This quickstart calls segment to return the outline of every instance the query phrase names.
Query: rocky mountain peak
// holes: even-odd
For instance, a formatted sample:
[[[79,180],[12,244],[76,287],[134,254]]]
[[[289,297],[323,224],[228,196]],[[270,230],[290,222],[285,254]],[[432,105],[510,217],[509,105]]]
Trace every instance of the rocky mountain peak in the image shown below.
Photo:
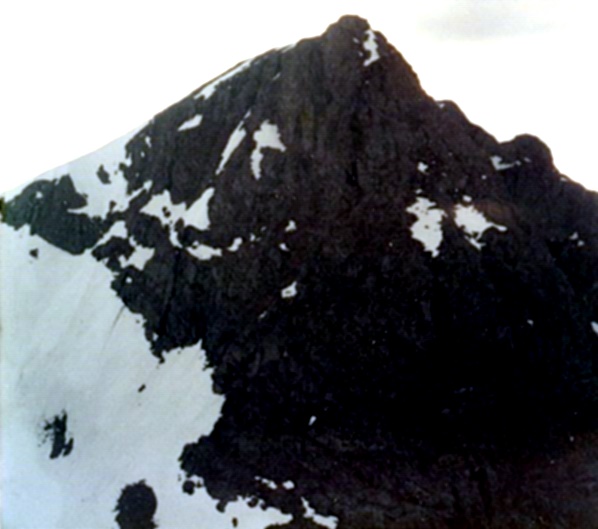
[[[183,493],[218,502],[218,512],[246,497],[284,527],[386,528],[529,527],[540,517],[553,527],[593,527],[598,517],[577,486],[558,477],[569,465],[583,467],[596,451],[598,320],[598,198],[558,172],[544,143],[525,134],[503,144],[467,119],[456,104],[429,98],[404,58],[361,18],[345,16],[322,35],[241,63],[155,117],[138,131],[89,156],[42,176],[2,203],[3,287],[18,310],[2,311],[3,324],[16,328],[6,345],[14,370],[14,398],[33,411],[16,416],[26,431],[38,417],[36,406],[53,412],[46,420],[56,459],[78,453],[83,442],[90,458],[79,482],[88,495],[89,469],[103,457],[122,484],[118,518],[153,526],[168,483],[156,458],[168,476],[184,473]],[[73,320],[72,332],[43,305],[58,306]],[[114,412],[132,433],[123,444],[123,428],[102,422]],[[220,402],[221,412],[206,426],[211,408]],[[585,440],[581,453],[574,450],[571,438]],[[110,466],[116,444],[120,460]],[[35,341],[36,327],[48,339]],[[560,461],[551,471],[544,461]],[[133,504],[142,497],[141,515]]]

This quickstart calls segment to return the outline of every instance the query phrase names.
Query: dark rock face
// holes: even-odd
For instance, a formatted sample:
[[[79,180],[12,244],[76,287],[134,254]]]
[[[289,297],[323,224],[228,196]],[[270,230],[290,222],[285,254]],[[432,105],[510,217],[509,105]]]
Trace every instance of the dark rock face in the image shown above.
[[[121,165],[130,198],[126,209],[111,209],[103,218],[71,212],[86,203],[69,178],[35,182],[3,207],[3,221],[17,229],[26,224],[53,245],[76,255],[88,249],[115,274],[112,287],[130,310],[142,315],[154,355],[168,361],[168,350],[202,342],[214,371],[213,387],[227,399],[213,433],[181,448],[181,466],[188,476],[201,476],[210,495],[225,504],[239,496],[253,497],[294,516],[288,528],[318,525],[306,516],[308,505],[336,522],[339,528],[596,527],[598,506],[590,495],[596,479],[598,304],[598,196],[558,173],[544,144],[529,135],[502,144],[468,121],[453,102],[436,102],[422,90],[415,74],[399,53],[357,17],[343,18],[320,38],[302,41],[291,49],[271,51],[161,113],[126,145],[131,163]],[[137,246],[155,251],[143,267],[125,265]],[[152,200],[168,192],[171,208],[150,214]],[[209,223],[192,218],[191,212],[205,197]],[[91,177],[110,187],[109,175],[102,166]],[[189,214],[176,221],[171,210],[184,203]],[[109,235],[116,223],[125,223],[127,237]],[[293,482],[293,488],[265,486],[256,475],[276,483]],[[120,527],[152,527],[138,523],[119,521]],[[142,510],[150,521],[156,508]]]
[[[44,434],[44,439],[51,441],[51,447],[50,458],[55,459],[61,456],[66,457],[71,453],[74,445],[74,439],[68,433],[67,425],[68,417],[65,411],[59,415],[55,416],[52,420],[45,423],[43,428]]]
[[[157,507],[157,500],[153,490],[142,481],[137,483],[124,487],[118,500],[116,508],[117,513],[116,520],[119,525],[120,529],[153,529],[157,527],[153,520]]]

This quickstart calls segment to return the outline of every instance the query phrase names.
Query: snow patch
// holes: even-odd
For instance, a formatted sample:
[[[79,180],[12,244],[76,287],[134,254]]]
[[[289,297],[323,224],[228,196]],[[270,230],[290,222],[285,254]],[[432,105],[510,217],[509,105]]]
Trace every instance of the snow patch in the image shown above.
[[[241,72],[249,68],[253,60],[251,59],[241,63],[237,66],[226,72],[209,83],[202,88],[201,88],[199,92],[192,97],[195,99],[199,99],[203,97],[204,101],[208,100],[222,83],[229,80]]]
[[[457,205],[455,209],[455,221],[458,227],[465,232],[467,241],[480,251],[484,243],[481,242],[481,238],[488,229],[494,228],[501,232],[507,231],[507,227],[496,224],[490,221],[478,210],[472,205]]]
[[[310,519],[315,523],[329,529],[336,529],[338,522],[338,518],[333,516],[329,516],[327,517],[319,514],[311,507],[306,499],[302,497],[302,504],[305,512],[304,516],[306,519]]]
[[[219,175],[223,170],[228,161],[234,152],[238,147],[246,136],[246,132],[244,128],[244,123],[246,118],[244,117],[235,129],[229,138],[225,147],[221,155],[220,162],[216,171],[216,175]]]
[[[426,163],[420,161],[419,163],[418,161],[417,169],[420,173],[425,174],[426,174],[429,167]]]
[[[199,260],[204,261],[212,259],[214,257],[222,257],[222,249],[218,248],[214,248],[210,246],[196,243],[196,244],[186,249],[188,253],[195,257]]]
[[[375,33],[371,28],[365,31],[366,39],[363,44],[363,48],[366,53],[369,53],[369,57],[363,63],[366,67],[380,59],[380,56],[378,50],[378,46]]]
[[[253,138],[256,145],[251,154],[251,166],[253,174],[256,180],[261,179],[261,163],[264,156],[262,150],[268,148],[284,152],[286,151],[286,146],[282,143],[278,127],[266,120],[261,124],[259,129],[253,133]]]
[[[201,122],[202,122],[203,116],[199,114],[198,114],[193,117],[187,120],[180,125],[177,130],[179,131],[183,131],[192,129],[197,127],[200,126]]]
[[[285,299],[291,298],[297,295],[297,282],[295,281],[281,291],[281,297]]]
[[[290,251],[289,247],[285,244],[287,243],[281,243],[280,245],[279,243],[279,248],[283,251],[288,252]]]
[[[208,230],[210,228],[209,207],[209,201],[213,198],[215,190],[213,187],[208,187],[202,194],[190,207],[185,217],[187,224],[191,225],[202,231]]]
[[[506,163],[502,161],[502,157],[500,156],[492,156],[491,155],[490,160],[495,170],[500,171],[502,171],[513,167],[517,165],[517,163]]]
[[[257,476],[256,475],[255,480],[261,483],[266,486],[272,490],[277,490],[278,486],[274,481],[261,477]]]
[[[285,229],[285,232],[292,232],[296,231],[297,227],[297,226],[294,220],[290,219]]]
[[[295,486],[294,482],[289,480],[282,483],[282,487],[286,490],[291,490],[295,488]]]
[[[410,228],[413,238],[423,244],[425,251],[430,252],[434,258],[438,256],[443,237],[442,232],[442,221],[445,216],[444,211],[438,208],[437,205],[425,197],[418,197],[412,205],[408,207],[406,211],[416,216],[417,220]]]
[[[132,244],[134,251],[128,259],[123,259],[121,262],[121,266],[125,267],[131,265],[139,270],[143,270],[147,262],[153,257],[155,253],[155,249],[151,248],[147,248],[136,244]],[[130,244],[132,239],[129,239]]]
[[[598,334],[598,322],[593,322],[592,320],[591,325],[591,327],[593,331],[597,336]]]
[[[209,202],[214,194],[214,188],[211,187],[206,189],[198,199],[188,208],[184,202],[179,204],[173,204],[169,191],[166,190],[159,194],[154,196],[140,211],[151,216],[158,218],[164,226],[170,227],[171,232],[178,221],[182,220],[184,224],[191,225],[202,231],[208,230],[210,226],[209,211]]]
[[[227,248],[227,251],[232,252],[236,252],[241,246],[244,240],[240,237],[236,237],[233,241],[231,245]]]

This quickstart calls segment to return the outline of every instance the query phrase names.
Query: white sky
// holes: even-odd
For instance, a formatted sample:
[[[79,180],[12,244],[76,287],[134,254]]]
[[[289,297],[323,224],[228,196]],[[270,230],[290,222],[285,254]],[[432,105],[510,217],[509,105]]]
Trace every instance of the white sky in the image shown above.
[[[7,0],[0,3],[0,191],[19,185],[50,169],[96,149],[131,130],[241,60],[306,37],[318,35],[343,14],[357,14],[369,20],[373,28],[384,33],[416,70],[426,91],[436,99],[454,99],[471,120],[504,141],[524,131],[539,136],[551,147],[558,169],[589,188],[598,189],[598,169],[595,162],[598,82],[595,54],[598,49],[595,3],[584,0],[409,0],[305,0],[290,2],[253,1],[107,0],[92,2],[62,0]]]

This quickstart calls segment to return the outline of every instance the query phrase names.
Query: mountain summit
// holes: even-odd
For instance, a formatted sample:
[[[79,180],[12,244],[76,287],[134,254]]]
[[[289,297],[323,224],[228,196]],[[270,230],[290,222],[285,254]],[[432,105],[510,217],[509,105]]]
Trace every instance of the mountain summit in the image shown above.
[[[184,527],[316,529],[597,527],[598,508],[592,492],[597,482],[598,196],[559,173],[545,144],[525,134],[503,144],[469,121],[454,103],[428,97],[406,60],[361,18],[345,16],[322,35],[241,63],[152,119],[148,124],[97,152],[43,175],[2,201],[2,336],[5,421],[5,521],[8,526],[39,529]]]

